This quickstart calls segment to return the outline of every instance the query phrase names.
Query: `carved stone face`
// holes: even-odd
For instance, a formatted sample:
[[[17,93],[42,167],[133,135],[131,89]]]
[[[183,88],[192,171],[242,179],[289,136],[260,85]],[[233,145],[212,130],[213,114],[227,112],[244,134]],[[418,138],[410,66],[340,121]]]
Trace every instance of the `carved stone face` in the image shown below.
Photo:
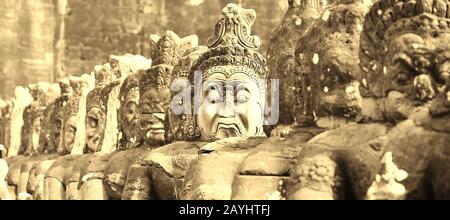
[[[407,117],[416,107],[424,104],[435,97],[439,93],[444,92],[446,81],[448,78],[450,70],[450,44],[449,46],[450,33],[445,33],[433,35],[427,33],[422,34],[414,33],[406,33],[394,36],[387,40],[389,49],[385,57],[383,69],[384,76],[382,81],[383,85],[382,89],[388,100],[386,112],[389,116],[397,118],[402,117]]]
[[[152,146],[156,145],[157,146],[164,144],[165,140],[165,130],[164,126],[165,122],[165,113],[169,107],[170,101],[170,90],[167,88],[149,88],[141,95],[139,108],[140,112],[140,117],[139,121],[141,132],[141,137],[146,144]]]
[[[355,78],[351,74],[347,72],[348,67],[357,66],[357,60],[350,56],[353,55],[358,55],[351,52],[350,49],[339,45],[324,51],[326,53],[321,56],[322,61],[317,64],[313,69],[313,74],[319,75],[314,88],[314,99],[316,99],[316,114],[319,116],[337,116],[349,118],[354,117],[360,112],[361,104],[361,97],[359,93],[359,84]],[[358,67],[353,70],[358,72]]]
[[[244,137],[261,135],[263,131],[262,129],[264,114],[265,99],[256,81],[250,78],[248,72],[254,72],[250,69],[245,67],[221,66],[209,69],[206,73],[208,76],[203,84],[200,96],[200,103],[197,120],[202,139],[207,140],[219,139],[242,136]]]
[[[39,146],[39,138],[41,130],[41,124],[43,117],[41,116],[39,116],[35,118],[32,124],[32,143],[33,150],[37,150]]]
[[[119,114],[120,120],[119,122],[122,129],[123,134],[126,138],[125,137],[125,141],[133,143],[139,143],[139,131],[138,127],[139,123],[138,116],[139,94],[139,90],[137,86],[134,88],[130,89],[125,98],[122,102],[119,110]]]
[[[86,117],[86,139],[87,145],[90,151],[95,152],[99,151],[101,147],[105,125],[106,120],[105,117],[106,113],[101,109],[95,106],[89,109],[88,109]]]
[[[369,5],[364,5],[362,1],[354,1],[352,4],[340,2],[334,7],[327,11],[322,18],[316,22],[316,26],[306,35],[300,41],[296,52],[297,60],[300,65],[299,70],[304,76],[300,77],[301,93],[299,96],[299,103],[305,103],[304,110],[308,118],[313,118],[317,116],[316,125],[329,127],[340,126],[332,124],[323,124],[327,118],[341,119],[345,122],[354,118],[361,113],[362,102],[362,98],[359,92],[359,82],[356,80],[362,71],[359,65],[359,49],[361,28],[363,24],[365,13],[369,10]],[[324,16],[327,12],[329,16]]]
[[[78,119],[76,115],[72,115],[74,116],[69,117],[66,122],[65,124],[63,137],[64,139],[65,150],[69,153],[71,152],[74,145],[75,138],[77,129],[77,121]]]
[[[51,140],[53,141],[52,145],[56,148],[58,147],[61,139],[61,135],[63,123],[63,113],[62,109],[57,107],[54,112],[53,124],[54,124],[51,128],[51,133],[52,137]]]

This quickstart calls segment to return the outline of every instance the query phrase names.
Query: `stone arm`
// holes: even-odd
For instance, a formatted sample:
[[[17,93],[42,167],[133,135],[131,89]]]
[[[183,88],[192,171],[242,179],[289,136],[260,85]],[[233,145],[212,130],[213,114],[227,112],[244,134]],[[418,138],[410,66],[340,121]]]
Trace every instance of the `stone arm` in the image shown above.
[[[400,193],[391,189],[386,192],[386,188],[381,188],[379,183],[383,181],[398,185],[404,189],[403,195],[394,197],[394,199],[450,199],[450,157],[449,148],[450,136],[444,128],[449,126],[438,127],[439,123],[448,123],[444,117],[435,120],[427,117],[422,122],[420,127],[414,120],[407,120],[399,124],[389,133],[385,152],[391,154],[391,165],[404,172],[404,175],[393,175],[389,180],[389,169],[379,169],[378,174],[380,177],[372,184],[371,195],[375,195],[374,191],[378,193],[376,199],[393,199],[392,195],[396,195]]]

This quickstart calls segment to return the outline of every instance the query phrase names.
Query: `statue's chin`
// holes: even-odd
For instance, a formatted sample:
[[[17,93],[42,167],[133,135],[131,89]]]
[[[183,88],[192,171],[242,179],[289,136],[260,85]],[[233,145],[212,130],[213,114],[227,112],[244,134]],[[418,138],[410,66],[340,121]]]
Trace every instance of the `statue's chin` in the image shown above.
[[[163,145],[165,142],[165,133],[164,129],[157,129],[155,130],[150,130],[146,133],[144,141],[147,145]]]
[[[426,107],[427,103],[422,102],[418,100],[412,100],[408,98],[405,94],[395,90],[389,92],[387,97],[384,99],[385,105],[384,114],[387,119],[396,121],[397,120],[401,120],[407,118],[414,113]]]

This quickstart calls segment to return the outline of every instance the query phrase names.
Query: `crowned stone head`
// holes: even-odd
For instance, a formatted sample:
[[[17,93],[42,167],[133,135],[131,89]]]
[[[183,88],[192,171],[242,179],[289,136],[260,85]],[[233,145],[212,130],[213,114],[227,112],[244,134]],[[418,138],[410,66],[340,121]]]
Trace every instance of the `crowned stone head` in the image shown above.
[[[181,38],[172,31],[167,31],[160,37],[153,37],[156,47],[153,65],[148,71],[141,71],[140,76],[139,91],[140,95],[139,102],[139,122],[141,133],[141,137],[144,143],[150,146],[159,146],[165,143],[165,129],[166,113],[169,107],[171,95],[169,90],[173,69],[185,52],[197,46],[198,42],[198,38],[194,35]]]
[[[403,1],[399,0],[380,0],[375,3],[366,17],[361,37],[360,58],[362,67],[364,71],[360,77],[361,83],[366,91],[363,95],[381,98],[384,100],[384,105],[383,113],[388,120],[402,120],[421,108],[426,108],[433,99],[444,92],[448,86],[450,66],[450,46],[449,42],[450,36],[450,20],[449,13],[446,13],[449,1],[439,0]]]
[[[189,79],[192,85],[201,82],[201,86],[194,95],[194,103],[199,103],[194,106],[195,117],[195,126],[199,128],[201,140],[213,140],[240,136],[244,137],[259,136],[264,136],[263,125],[266,100],[265,81],[267,74],[267,62],[258,51],[260,44],[259,37],[251,35],[251,29],[256,17],[255,11],[251,9],[244,9],[235,4],[228,4],[221,12],[221,16],[215,27],[214,36],[210,39],[207,51],[200,56],[192,66],[189,72]]]

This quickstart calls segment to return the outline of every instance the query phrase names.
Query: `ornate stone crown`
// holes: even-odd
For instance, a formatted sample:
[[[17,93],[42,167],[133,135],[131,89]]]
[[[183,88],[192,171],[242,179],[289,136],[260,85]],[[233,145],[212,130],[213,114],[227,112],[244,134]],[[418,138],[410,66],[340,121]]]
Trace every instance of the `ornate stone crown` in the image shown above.
[[[80,77],[70,77],[70,87],[71,87],[73,91],[72,95],[68,98],[67,102],[64,107],[64,113],[65,113],[64,117],[64,121],[65,121],[72,116],[77,114],[79,105],[79,99],[81,96],[83,91],[83,87],[86,87],[88,83]]]
[[[160,37],[153,35],[151,40],[155,41],[156,48],[154,57],[152,57],[153,61],[153,66],[147,71],[141,73],[142,80],[140,84],[141,89],[144,89],[149,86],[156,88],[161,88],[163,87],[168,88],[172,77],[172,73],[174,66],[178,64],[179,60],[186,51],[195,47],[198,45],[198,37],[195,35],[188,36],[183,38],[181,38],[172,31],[167,31]]]
[[[119,85],[120,82],[116,80],[114,82],[115,77],[112,72],[109,63],[102,66],[96,66],[94,71],[95,83],[95,88],[88,93],[87,98],[86,109],[88,111],[94,107],[99,107],[102,111],[106,112],[107,108],[107,101],[109,93],[115,86]]]
[[[164,129],[171,132],[166,132],[166,136],[167,140],[173,141],[190,140],[194,140],[200,136],[200,130],[194,126],[194,119],[193,115],[182,114],[180,115],[176,115],[172,113],[172,110],[169,110],[168,118],[170,118],[169,123],[165,124],[166,128]],[[187,51],[185,54],[180,60],[177,66],[174,67],[173,74],[171,81],[173,83],[175,79],[188,79],[190,69],[197,59],[204,53],[209,49],[204,46],[199,46]],[[172,99],[178,92],[171,92]]]
[[[59,90],[54,88],[54,86],[48,83],[40,82],[38,84],[34,84],[29,86],[30,93],[33,99],[32,103],[24,109],[23,117],[24,123],[22,130],[22,144],[19,154],[24,153],[27,155],[34,154],[37,149],[32,148],[32,140],[33,124],[36,119],[41,119],[43,115],[44,111],[49,104],[54,101],[56,97],[59,93]]]
[[[259,53],[257,51],[260,45],[259,37],[255,36],[251,36],[251,27],[255,21],[256,15],[255,11],[251,9],[244,9],[235,4],[231,3],[226,6],[222,11],[222,15],[215,27],[215,32],[213,38],[210,39],[208,44],[209,50],[201,56],[191,68],[189,72],[189,79],[193,82],[194,72],[196,71],[200,71],[204,74],[203,78],[208,77],[206,73],[209,68],[217,66],[233,65],[234,66],[244,66],[253,69],[257,75],[250,75],[254,80],[265,79],[267,75],[267,62],[263,56]]]
[[[422,33],[434,34],[450,32],[450,14],[446,13],[448,2],[441,0],[422,0],[418,1],[410,0],[381,0],[374,3],[366,17],[361,37],[360,52],[361,65],[364,71],[367,72],[365,80],[372,82],[377,81],[383,73],[383,67],[380,65],[385,57],[381,55],[388,51],[387,45],[385,41],[390,39],[391,36],[407,33],[411,33],[424,34]],[[372,88],[375,94],[381,94],[380,88]]]
[[[183,57],[180,59],[178,63],[174,68],[172,76],[171,82],[175,79],[183,78],[187,79],[189,75],[189,71],[192,66],[199,57],[207,51],[208,51],[208,47],[204,46],[200,46],[193,48],[194,49],[187,50]]]

